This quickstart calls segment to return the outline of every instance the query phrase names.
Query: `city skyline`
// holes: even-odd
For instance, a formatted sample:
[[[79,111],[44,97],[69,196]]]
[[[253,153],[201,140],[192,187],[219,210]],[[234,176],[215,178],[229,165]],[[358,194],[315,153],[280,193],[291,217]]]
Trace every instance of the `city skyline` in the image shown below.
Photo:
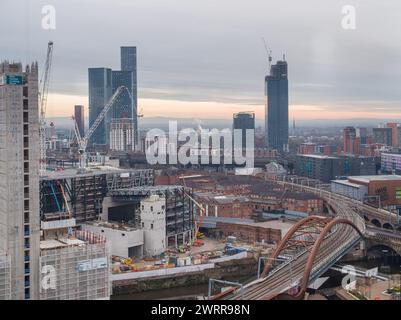
[[[393,39],[399,22],[394,16],[394,7],[401,6],[395,0],[385,4],[371,2],[353,1],[357,11],[357,26],[355,30],[341,29],[342,5],[335,1],[329,1],[323,5],[318,1],[311,0],[292,6],[271,1],[252,1],[251,5],[221,3],[210,13],[208,2],[190,4],[177,1],[149,4],[139,1],[134,4],[116,1],[110,13],[106,1],[97,1],[96,17],[84,17],[82,13],[90,10],[92,2],[70,1],[68,5],[56,3],[57,28],[51,31],[40,30],[40,11],[43,1],[38,1],[34,4],[5,2],[4,7],[12,10],[19,9],[26,14],[26,23],[15,30],[24,40],[17,43],[6,34],[2,34],[2,50],[4,57],[15,57],[22,61],[39,60],[41,67],[43,62],[43,48],[50,37],[55,43],[55,60],[53,80],[49,96],[48,116],[67,116],[72,114],[74,104],[83,104],[88,109],[86,69],[90,67],[108,66],[117,70],[118,53],[115,48],[126,45],[137,46],[140,58],[138,62],[138,87],[139,107],[144,109],[145,116],[174,116],[230,119],[233,113],[248,110],[255,111],[257,119],[262,119],[264,106],[263,81],[268,65],[261,37],[265,37],[275,60],[285,52],[292,67],[290,85],[290,118],[302,119],[401,118],[399,108],[401,97],[397,87],[401,72],[397,62],[401,54],[401,48]],[[110,19],[119,19],[120,24],[110,24],[108,31],[116,36],[104,39],[101,35],[105,32],[94,27],[99,20],[111,13]],[[163,28],[143,18],[150,15],[161,18]],[[312,6],[318,14],[310,17],[309,10]],[[129,15],[138,17],[134,22],[124,18]],[[280,28],[289,37],[281,37],[282,32],[271,32]],[[244,9],[250,14],[239,19]],[[77,22],[76,26],[68,23],[73,17]],[[283,13],[289,19],[279,19]],[[126,30],[141,30],[128,34]],[[19,58],[11,53],[20,52]],[[177,22],[179,16],[183,21]],[[369,23],[374,19],[377,23]]]

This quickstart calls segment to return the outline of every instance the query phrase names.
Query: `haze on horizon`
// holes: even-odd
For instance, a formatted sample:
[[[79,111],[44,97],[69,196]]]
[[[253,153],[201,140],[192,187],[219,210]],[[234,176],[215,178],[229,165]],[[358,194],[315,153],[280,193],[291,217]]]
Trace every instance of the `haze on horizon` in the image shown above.
[[[138,46],[138,88],[139,104],[147,118],[153,116],[228,119],[237,111],[255,111],[260,120],[264,115],[264,77],[267,72],[267,57],[261,38],[265,38],[273,53],[273,62],[282,58],[284,52],[289,65],[290,119],[401,119],[401,40],[400,0],[352,0],[348,1],[328,0],[281,1],[263,0],[232,1],[192,0],[115,0],[111,2],[106,0],[23,0],[19,1],[3,0],[0,6],[2,12],[9,12],[0,21],[0,58],[18,61],[25,63],[37,60],[43,65],[48,40],[53,40],[55,45],[53,70],[47,112],[48,117],[71,115],[74,103],[88,105],[88,67],[108,67],[119,70],[119,47],[123,45]],[[56,31],[46,31],[41,28],[41,8],[49,4],[56,8]],[[355,6],[357,22],[356,30],[345,30],[341,27],[342,7],[347,4]]]

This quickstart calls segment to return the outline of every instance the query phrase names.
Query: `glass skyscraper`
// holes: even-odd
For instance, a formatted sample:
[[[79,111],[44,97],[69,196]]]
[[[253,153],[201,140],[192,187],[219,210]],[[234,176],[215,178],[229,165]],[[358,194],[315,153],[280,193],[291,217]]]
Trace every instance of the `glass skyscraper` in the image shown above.
[[[107,68],[90,68],[88,73],[89,77],[89,127],[91,127],[104,107],[112,96],[112,70]],[[108,138],[106,124],[111,122],[111,115],[109,111],[105,118],[100,124],[92,136],[91,140],[90,142],[95,145],[103,145],[107,144]]]
[[[254,145],[250,146],[246,144],[246,134],[247,130],[253,130],[253,134],[254,136],[255,124],[255,114],[252,112],[241,112],[233,115],[233,129],[236,130],[242,130],[241,148],[254,148]],[[233,146],[238,147],[238,141],[233,141],[236,142]]]
[[[139,145],[138,126],[137,93],[137,52],[136,47],[127,47],[123,46],[121,49],[121,70],[125,72],[132,72],[132,86],[133,106],[133,110],[132,117],[134,126],[136,145]]]
[[[288,105],[289,98],[288,97],[288,67],[286,61],[278,61],[277,64],[271,66],[270,75],[265,77],[265,91],[266,97],[265,124],[266,146],[271,149],[275,149],[279,151],[288,151],[289,130]]]
[[[124,92],[117,100],[115,104],[107,114],[104,121],[100,125],[93,135],[91,141],[92,144],[103,145],[110,145],[110,138],[109,133],[112,120],[121,119],[131,119],[134,127],[135,144],[138,145],[137,106],[137,88],[136,53],[136,47],[121,47],[121,71],[116,71],[106,68],[89,68],[89,127],[93,124],[97,117],[111,97],[120,86],[126,86],[131,94]]]

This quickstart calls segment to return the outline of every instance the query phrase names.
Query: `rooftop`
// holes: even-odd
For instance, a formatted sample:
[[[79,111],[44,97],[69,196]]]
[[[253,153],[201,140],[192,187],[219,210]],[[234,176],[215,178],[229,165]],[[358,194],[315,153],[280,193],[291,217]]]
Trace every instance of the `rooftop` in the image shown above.
[[[280,220],[274,220],[263,222],[254,222],[253,220],[249,219],[232,218],[226,217],[221,217],[205,216],[201,226],[203,226],[211,228],[216,227],[217,222],[224,223],[237,224],[258,227],[275,229],[283,231],[282,232],[283,237],[293,225],[293,223],[287,222],[283,222]]]
[[[371,175],[369,176],[349,176],[348,178],[349,180],[358,181],[364,183],[368,183],[372,181],[397,181],[401,180],[401,175]]]
[[[74,246],[80,245],[84,245],[87,243],[84,241],[80,240],[76,238],[58,238],[60,239],[56,239],[42,240],[40,242],[40,249],[43,250],[47,250],[59,248]]]
[[[332,180],[333,183],[341,184],[344,185],[356,188],[360,188],[361,186],[361,185],[354,183],[353,183],[348,180]]]
[[[85,224],[101,228],[107,228],[122,231],[126,231],[128,232],[137,230],[139,229],[132,224],[126,223],[121,223],[110,221],[86,221]]]
[[[135,172],[141,171],[141,169],[122,169],[110,166],[104,165],[97,166],[93,166],[88,168],[87,172],[83,173],[78,173],[76,168],[68,168],[64,170],[56,171],[47,171],[45,176],[41,177],[40,180],[55,180],[72,178],[81,177],[87,177],[106,174],[129,174]]]
[[[324,155],[310,154],[305,155],[301,154],[296,155],[299,157],[306,157],[320,159],[339,159],[336,157]]]

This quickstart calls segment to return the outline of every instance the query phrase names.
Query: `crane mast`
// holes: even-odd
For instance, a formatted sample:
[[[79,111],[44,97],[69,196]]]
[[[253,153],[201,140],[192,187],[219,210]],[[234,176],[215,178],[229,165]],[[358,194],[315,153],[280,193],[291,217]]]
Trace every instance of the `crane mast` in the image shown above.
[[[99,126],[104,119],[109,110],[112,108],[116,101],[124,91],[127,91],[131,99],[133,98],[129,90],[126,86],[119,86],[108,102],[104,107],[90,128],[87,132],[84,137],[81,137],[77,123],[75,117],[72,117],[74,124],[74,130],[77,140],[78,144],[79,160],[79,171],[86,171],[86,158],[87,160],[86,150],[88,143],[93,134]]]
[[[49,40],[48,45],[46,59],[45,63],[44,72],[40,82],[40,90],[39,97],[40,113],[39,126],[40,148],[40,174],[41,176],[45,175],[46,171],[46,118],[45,120],[46,113],[47,99],[49,87],[53,53],[53,42]]]
[[[272,59],[272,50],[269,48],[268,47],[266,42],[263,36],[262,39],[266,53],[268,57],[268,73],[269,75],[271,71]]]

